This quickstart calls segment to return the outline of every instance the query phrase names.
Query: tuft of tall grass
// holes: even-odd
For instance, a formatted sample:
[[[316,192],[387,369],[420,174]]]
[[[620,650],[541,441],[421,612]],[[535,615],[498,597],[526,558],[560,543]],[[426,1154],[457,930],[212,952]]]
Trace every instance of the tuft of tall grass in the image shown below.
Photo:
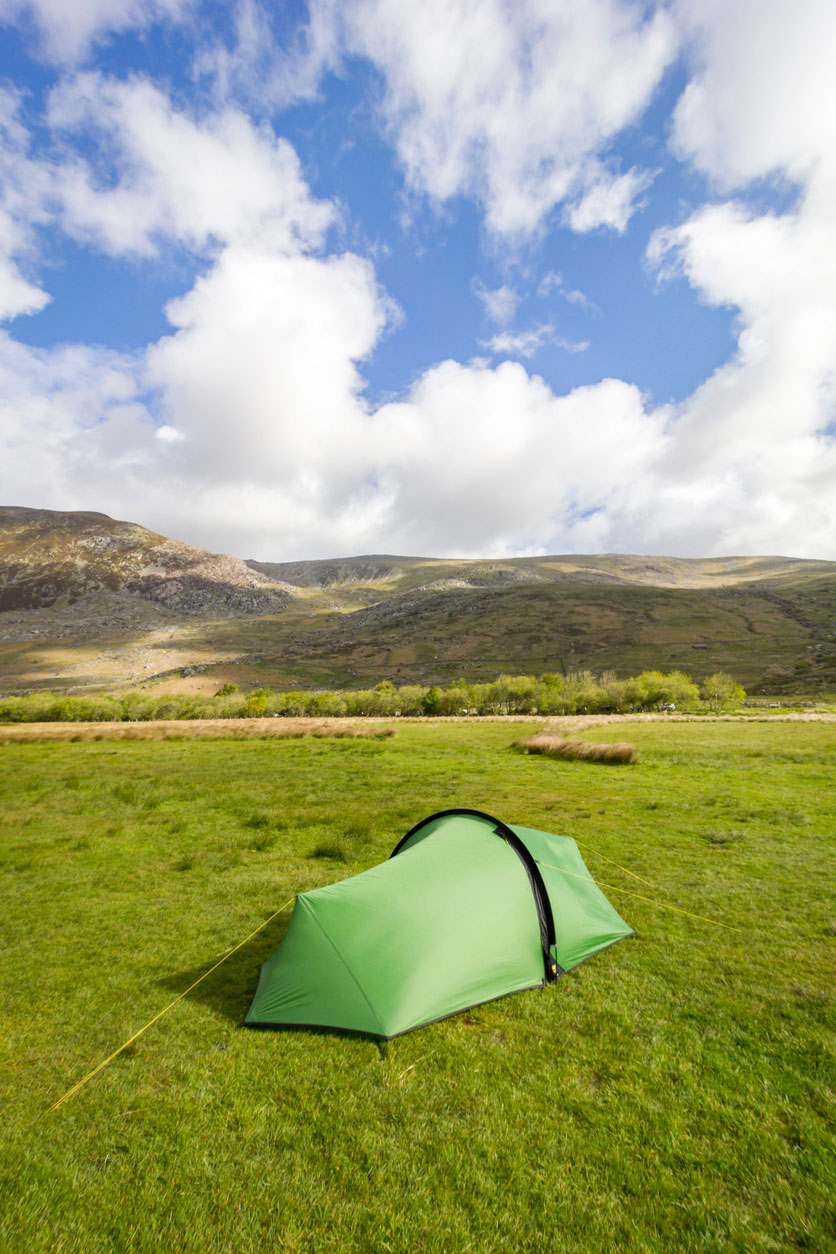
[[[542,733],[515,741],[512,747],[530,754],[538,754],[563,760],[576,760],[591,761],[606,764],[629,764],[639,761],[639,755],[634,745],[626,742],[606,743],[598,743],[559,737]]]
[[[348,854],[343,844],[337,841],[319,843],[311,852],[308,856],[314,859],[324,859],[341,862],[348,862]]]

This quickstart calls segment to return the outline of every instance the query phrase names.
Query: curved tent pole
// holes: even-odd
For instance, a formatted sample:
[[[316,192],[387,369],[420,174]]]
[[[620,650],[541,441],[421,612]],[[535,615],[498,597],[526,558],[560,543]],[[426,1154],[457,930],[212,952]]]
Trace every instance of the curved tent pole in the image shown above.
[[[437,820],[450,817],[473,817],[491,823],[495,833],[512,847],[522,863],[528,877],[537,912],[544,963],[545,983],[553,983],[564,971],[557,962],[552,951],[555,944],[555,931],[551,904],[546,887],[537,863],[524,843],[508,825],[488,813],[468,808],[454,808],[437,812],[423,819],[405,834],[391,853],[390,859],[396,856],[421,829]]]

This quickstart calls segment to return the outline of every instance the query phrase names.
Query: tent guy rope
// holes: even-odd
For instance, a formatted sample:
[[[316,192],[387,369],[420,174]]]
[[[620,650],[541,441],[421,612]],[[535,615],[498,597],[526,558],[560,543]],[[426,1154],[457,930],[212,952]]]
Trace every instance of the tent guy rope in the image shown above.
[[[591,852],[619,869],[628,875],[654,890],[656,886],[628,868],[616,862],[593,847],[589,843],[574,836],[575,843]]]
[[[280,914],[292,904],[296,896],[292,897],[211,967],[114,1051],[49,1107],[50,1112],[57,1109],[77,1092],[89,1081],[156,1022],[184,997]]]
[[[539,864],[567,875],[580,879],[587,879],[598,887],[613,891],[636,898],[662,908],[681,914],[687,917],[735,932],[742,932],[744,929],[737,928],[720,921],[675,907],[656,899],[611,885],[599,883],[588,876],[584,876],[561,867],[555,866],[537,859]]]

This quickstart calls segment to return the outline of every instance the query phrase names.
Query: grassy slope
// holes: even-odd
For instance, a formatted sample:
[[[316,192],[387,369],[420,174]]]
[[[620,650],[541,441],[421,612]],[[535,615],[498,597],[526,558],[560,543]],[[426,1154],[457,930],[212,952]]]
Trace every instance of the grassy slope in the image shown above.
[[[8,832],[2,847],[4,959],[0,973],[5,1142],[0,1183],[0,1247],[15,1251],[246,1250],[823,1250],[834,1242],[834,846],[831,793],[836,727],[828,724],[647,724],[618,727],[643,753],[639,766],[617,768],[521,757],[507,747],[528,725],[408,725],[391,742],[251,742],[28,745],[0,748],[0,795]],[[241,950],[55,1115],[46,1106],[293,893],[356,872],[384,858],[408,825],[435,808],[475,804],[510,820],[577,836],[598,881],[652,896],[741,927],[733,933],[611,893],[638,935],[597,957],[555,988],[506,999],[392,1042],[384,1058],[370,1041],[322,1034],[236,1032],[260,964],[283,934],[286,916]],[[658,887],[649,891],[591,850],[628,865]]]
[[[820,691],[836,689],[836,584],[831,578],[787,591],[755,586],[702,590],[558,583],[412,595],[395,613],[391,601],[349,614],[324,613],[308,620],[295,613],[272,619],[239,620],[212,628],[208,650],[239,651],[242,678],[275,686],[359,686],[389,677],[401,682],[448,682],[462,674],[469,679],[491,679],[503,671],[522,673],[566,669],[614,670],[627,677],[646,668],[683,669],[699,678],[718,670],[728,670],[752,692]]]
[[[627,676],[646,668],[682,668],[699,678],[719,669],[728,670],[753,693],[836,692],[836,564],[779,558],[684,559],[605,555],[516,559],[501,562],[382,558],[281,564],[253,563],[260,571],[298,584],[293,600],[282,614],[178,620],[157,607],[159,623],[118,630],[106,612],[72,632],[74,610],[37,611],[0,640],[0,669],[4,689],[128,687],[185,665],[206,664],[213,679],[282,688],[368,685],[386,677],[402,682],[445,683],[463,673],[470,679],[493,679],[500,671],[535,672],[552,669],[610,669]],[[20,631],[37,631],[39,635],[20,641]]]
[[[375,588],[390,592],[407,592],[437,581],[464,580],[487,586],[501,586],[507,580],[589,582],[612,585],[627,584],[677,588],[712,588],[761,581],[797,583],[834,574],[834,562],[782,557],[723,557],[694,559],[614,553],[590,555],[550,555],[538,557],[498,559],[437,559],[391,556],[374,556],[281,563],[247,562],[251,567],[273,578],[303,587]]]

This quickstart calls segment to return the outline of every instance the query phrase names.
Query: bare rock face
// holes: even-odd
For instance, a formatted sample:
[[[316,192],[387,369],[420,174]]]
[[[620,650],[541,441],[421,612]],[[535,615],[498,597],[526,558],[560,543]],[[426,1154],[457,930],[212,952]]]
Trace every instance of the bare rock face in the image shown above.
[[[0,612],[50,608],[62,609],[96,593],[120,593],[157,603],[181,615],[275,613],[285,608],[292,596],[289,587],[247,566],[240,558],[215,554],[162,536],[137,525],[94,512],[61,512],[0,506]]]

